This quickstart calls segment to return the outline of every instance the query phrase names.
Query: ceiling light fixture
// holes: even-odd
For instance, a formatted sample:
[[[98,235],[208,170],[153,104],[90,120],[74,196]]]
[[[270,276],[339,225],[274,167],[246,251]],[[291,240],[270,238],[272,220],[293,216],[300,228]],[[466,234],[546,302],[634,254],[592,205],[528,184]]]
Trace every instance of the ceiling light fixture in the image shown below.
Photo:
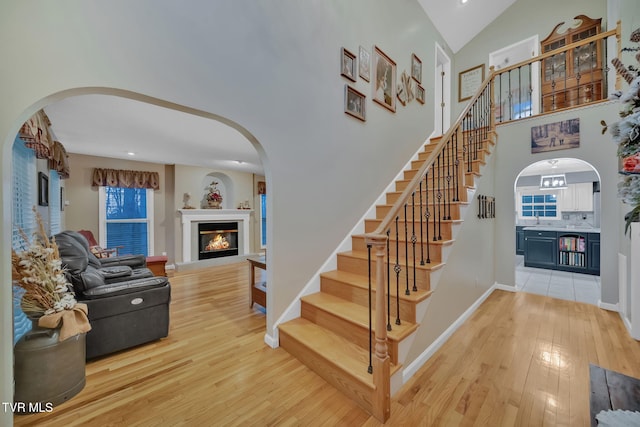
[[[467,3],[468,0],[461,0],[462,5],[463,4]]]
[[[128,152],[126,153],[130,156],[135,156],[136,153],[134,152]]]
[[[541,190],[554,189],[560,189],[567,188],[566,178],[564,174],[541,176],[540,187]]]

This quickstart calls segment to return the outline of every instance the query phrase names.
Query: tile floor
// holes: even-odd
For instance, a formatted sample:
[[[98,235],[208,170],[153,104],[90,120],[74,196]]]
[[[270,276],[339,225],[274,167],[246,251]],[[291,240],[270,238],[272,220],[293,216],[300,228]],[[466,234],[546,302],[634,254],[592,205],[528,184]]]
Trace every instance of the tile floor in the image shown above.
[[[516,289],[520,291],[548,296],[556,298],[588,303],[596,305],[600,299],[601,291],[600,277],[598,276],[545,269],[533,268],[524,266],[524,257],[520,255],[516,255]]]

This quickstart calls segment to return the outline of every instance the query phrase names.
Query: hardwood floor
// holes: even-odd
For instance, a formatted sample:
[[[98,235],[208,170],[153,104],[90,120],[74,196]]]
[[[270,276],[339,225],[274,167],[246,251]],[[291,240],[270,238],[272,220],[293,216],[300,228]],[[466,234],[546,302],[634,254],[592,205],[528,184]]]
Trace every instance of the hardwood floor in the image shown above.
[[[82,425],[101,426],[294,426],[375,426],[380,424],[284,350],[268,348],[264,343],[265,314],[256,308],[249,308],[248,262],[176,274],[172,279],[171,327],[169,338],[87,363],[87,386],[76,396],[50,413],[16,416],[14,420],[16,426],[61,426]],[[391,417],[386,425],[429,426],[483,425],[490,426],[556,425],[589,426],[589,362],[635,377],[640,377],[640,344],[629,337],[618,315],[590,305],[531,294],[496,291],[401,390],[392,401]]]

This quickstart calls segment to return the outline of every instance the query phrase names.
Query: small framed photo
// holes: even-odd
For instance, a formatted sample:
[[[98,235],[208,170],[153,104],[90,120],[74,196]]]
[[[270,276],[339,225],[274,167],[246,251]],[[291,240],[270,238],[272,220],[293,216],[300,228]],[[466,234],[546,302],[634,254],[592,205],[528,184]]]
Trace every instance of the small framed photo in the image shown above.
[[[485,77],[485,65],[482,64],[459,73],[458,96],[458,101],[461,102],[472,98],[473,96],[480,87]]]
[[[362,121],[366,121],[366,96],[362,93],[353,88],[347,84],[345,84],[345,94],[344,109],[345,113],[354,117]]]
[[[371,61],[370,56],[370,52],[361,46],[359,48],[359,56],[358,60],[359,72],[359,76],[364,80],[368,82],[370,81],[370,67]]]
[[[396,109],[396,63],[390,58],[380,49],[374,45],[372,69],[373,73],[373,100],[394,113]]]
[[[341,50],[341,75],[350,80],[356,82],[356,59],[355,55],[343,47]]]
[[[420,84],[416,84],[416,90],[415,92],[416,100],[422,104],[426,103],[425,102],[425,90]]]
[[[42,172],[38,172],[38,206],[48,206],[48,176]]]
[[[412,60],[411,75],[414,80],[418,83],[421,83],[422,71],[422,61],[414,54],[412,54]]]

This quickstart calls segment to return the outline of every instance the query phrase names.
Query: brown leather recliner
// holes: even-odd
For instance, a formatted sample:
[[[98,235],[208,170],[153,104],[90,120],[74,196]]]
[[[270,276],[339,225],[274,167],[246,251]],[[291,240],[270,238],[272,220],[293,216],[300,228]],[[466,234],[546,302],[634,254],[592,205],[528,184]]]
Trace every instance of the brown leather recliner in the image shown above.
[[[89,321],[93,329],[86,336],[87,349],[86,354],[87,359],[94,358],[162,338],[168,335],[169,322],[170,284],[166,277],[156,276],[147,268],[144,255],[128,255],[99,259],[92,254],[87,241],[80,233],[73,231],[65,231],[54,236],[59,249],[61,260],[78,301],[87,304]]]

